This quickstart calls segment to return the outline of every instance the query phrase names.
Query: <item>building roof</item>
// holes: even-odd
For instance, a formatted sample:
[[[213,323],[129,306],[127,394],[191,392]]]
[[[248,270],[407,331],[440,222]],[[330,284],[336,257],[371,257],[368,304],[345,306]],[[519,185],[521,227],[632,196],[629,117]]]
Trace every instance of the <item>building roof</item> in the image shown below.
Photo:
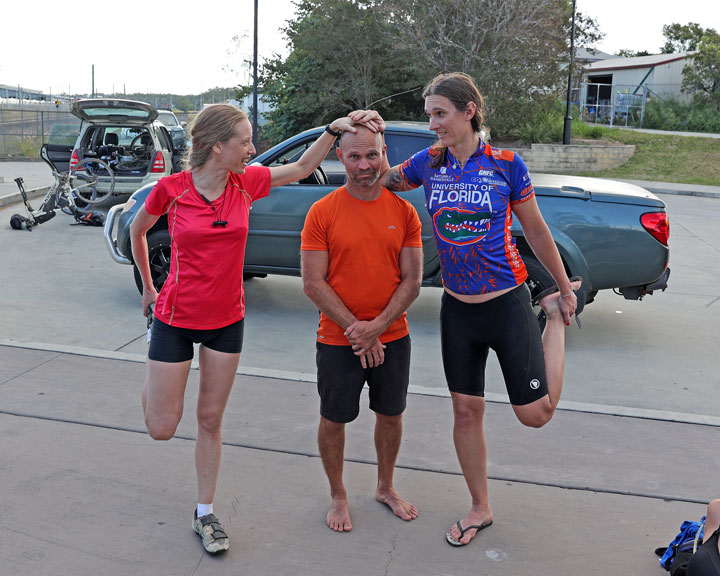
[[[578,47],[575,52],[575,58],[578,60],[583,60],[589,62],[593,62],[602,60],[613,59],[617,56],[603,52],[594,48]]]
[[[638,68],[649,68],[685,59],[697,52],[682,52],[684,53],[664,54],[626,58],[615,58],[593,62],[583,67],[585,71],[590,72],[605,71]]]

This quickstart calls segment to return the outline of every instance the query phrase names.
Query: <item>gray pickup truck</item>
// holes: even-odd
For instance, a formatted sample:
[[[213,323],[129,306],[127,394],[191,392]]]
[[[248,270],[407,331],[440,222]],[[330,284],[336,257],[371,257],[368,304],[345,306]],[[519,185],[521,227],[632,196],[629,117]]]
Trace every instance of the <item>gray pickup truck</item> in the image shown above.
[[[585,303],[591,302],[599,290],[611,289],[628,299],[637,300],[654,291],[666,289],[669,273],[669,224],[664,203],[650,192],[640,187],[622,182],[592,178],[543,174],[535,174],[533,180],[539,206],[555,240],[569,276],[582,276]],[[262,276],[269,274],[300,275],[300,235],[307,212],[314,202],[342,184],[346,175],[333,152],[311,176],[300,182],[273,189],[269,196],[252,204],[244,268],[245,277]],[[152,188],[152,183],[136,191],[126,204],[111,208],[105,227],[105,239],[113,259],[118,263],[133,264],[129,233],[130,222]],[[393,166],[434,142],[436,135],[418,123],[389,122],[385,134],[389,160]],[[403,194],[416,208],[421,219],[424,250],[424,285],[441,286],[440,266],[422,187]],[[170,261],[170,238],[165,217],[161,217],[147,235],[152,276],[157,289],[163,284],[168,273]],[[254,164],[276,166],[295,161],[322,132],[323,128],[319,127],[294,136],[257,157]],[[528,284],[532,293],[536,294],[555,283],[530,250],[519,225],[513,224],[512,233],[529,273]],[[135,267],[135,278],[138,289],[142,290],[141,278]]]

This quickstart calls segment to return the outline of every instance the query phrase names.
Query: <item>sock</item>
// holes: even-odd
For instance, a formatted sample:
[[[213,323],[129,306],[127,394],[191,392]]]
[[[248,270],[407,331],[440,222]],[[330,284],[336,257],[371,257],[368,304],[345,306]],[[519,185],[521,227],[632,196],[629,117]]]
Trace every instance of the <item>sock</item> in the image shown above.
[[[213,503],[208,504],[204,504],[198,503],[197,506],[197,517],[199,518],[213,513]]]

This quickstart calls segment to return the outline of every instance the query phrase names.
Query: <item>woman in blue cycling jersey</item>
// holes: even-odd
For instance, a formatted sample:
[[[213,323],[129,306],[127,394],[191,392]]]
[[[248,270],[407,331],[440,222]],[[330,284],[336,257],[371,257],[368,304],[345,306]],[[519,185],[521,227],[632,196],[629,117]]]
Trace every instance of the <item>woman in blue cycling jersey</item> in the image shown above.
[[[454,417],[454,441],[458,458],[472,498],[471,510],[447,532],[446,539],[450,545],[463,546],[469,543],[478,531],[491,525],[493,517],[488,496],[485,437],[483,432],[485,369],[489,348],[496,352],[514,412],[523,425],[540,428],[552,418],[562,391],[565,350],[565,328],[578,305],[576,291],[580,288],[581,278],[568,278],[554,240],[540,212],[526,165],[518,155],[486,145],[481,136],[484,100],[472,79],[462,72],[439,75],[424,88],[425,110],[438,140],[433,146],[417,153],[402,164],[391,168],[386,162],[382,183],[391,190],[404,191],[423,186],[440,258],[444,290],[441,311],[441,345],[445,375],[452,398]],[[541,295],[540,304],[548,318],[543,333],[533,313],[530,293],[525,283],[527,272],[510,230],[514,216],[520,221],[526,242],[557,284]],[[351,118],[382,120],[374,111],[356,111]]]

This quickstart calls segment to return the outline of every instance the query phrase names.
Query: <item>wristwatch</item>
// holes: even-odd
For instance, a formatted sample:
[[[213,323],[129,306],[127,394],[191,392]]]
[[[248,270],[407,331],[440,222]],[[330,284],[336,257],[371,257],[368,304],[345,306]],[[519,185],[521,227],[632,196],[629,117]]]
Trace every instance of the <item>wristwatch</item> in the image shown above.
[[[335,131],[331,129],[330,124],[329,124],[325,126],[325,131],[336,138],[338,138],[341,134],[341,132],[339,131]]]

